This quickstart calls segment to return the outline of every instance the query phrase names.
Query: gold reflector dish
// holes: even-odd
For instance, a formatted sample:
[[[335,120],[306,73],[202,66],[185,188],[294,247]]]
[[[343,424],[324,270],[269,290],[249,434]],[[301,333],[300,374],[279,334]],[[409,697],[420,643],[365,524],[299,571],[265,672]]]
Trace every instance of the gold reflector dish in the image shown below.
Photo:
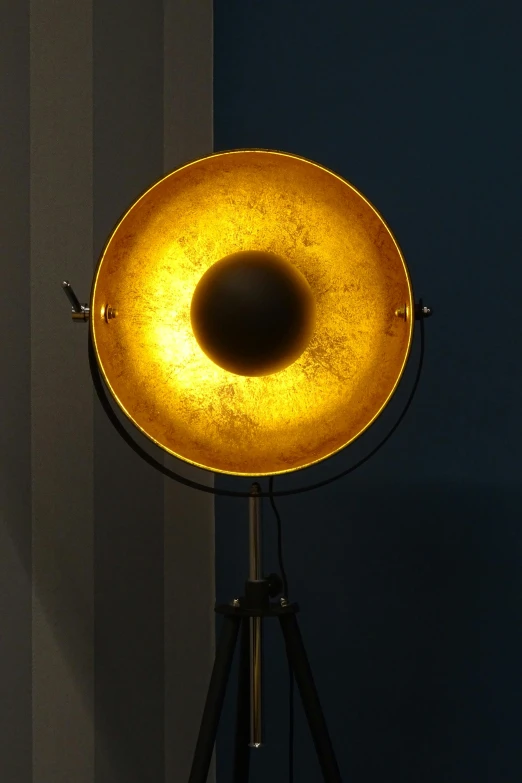
[[[95,275],[91,299],[91,328],[98,363],[109,389],[122,410],[141,431],[164,450],[188,462],[213,471],[250,477],[294,471],[319,461],[342,449],[363,432],[384,408],[399,381],[409,353],[413,327],[413,299],[407,268],[393,235],[371,204],[352,185],[322,166],[291,154],[262,150],[240,150],[215,154],[188,164],[161,179],[136,201],[114,230],[104,250]]]

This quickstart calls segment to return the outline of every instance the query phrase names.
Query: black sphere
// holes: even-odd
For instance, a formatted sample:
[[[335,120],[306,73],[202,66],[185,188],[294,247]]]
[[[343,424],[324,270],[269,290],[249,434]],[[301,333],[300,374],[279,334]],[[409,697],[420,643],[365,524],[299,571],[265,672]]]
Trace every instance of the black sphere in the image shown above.
[[[223,258],[208,269],[196,287],[191,304],[191,323],[197,341],[204,353],[219,366],[235,374],[249,376],[263,376],[279,371],[293,363],[307,347],[313,331],[315,311],[314,298],[306,279],[296,268],[275,254],[259,251],[241,251]]]

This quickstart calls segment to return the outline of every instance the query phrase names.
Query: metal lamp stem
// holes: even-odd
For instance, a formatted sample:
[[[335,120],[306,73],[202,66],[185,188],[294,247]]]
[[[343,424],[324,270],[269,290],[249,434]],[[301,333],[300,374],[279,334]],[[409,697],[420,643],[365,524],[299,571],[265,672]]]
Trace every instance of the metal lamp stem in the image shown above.
[[[259,748],[262,744],[262,706],[261,702],[262,680],[262,617],[252,617],[250,621],[250,747]],[[260,486],[255,482],[251,488],[249,503],[249,581],[257,581],[262,579],[261,532],[261,509]]]

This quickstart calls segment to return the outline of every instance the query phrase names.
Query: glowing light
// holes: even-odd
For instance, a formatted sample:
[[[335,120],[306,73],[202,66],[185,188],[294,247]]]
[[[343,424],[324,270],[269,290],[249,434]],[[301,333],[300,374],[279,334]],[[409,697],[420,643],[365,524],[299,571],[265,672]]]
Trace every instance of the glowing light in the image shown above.
[[[406,266],[394,238],[378,213],[351,185],[319,165],[286,153],[252,150],[217,154],[186,165],[154,185],[133,205],[115,229],[100,260],[93,287],[91,313],[104,314],[107,302],[119,315],[107,323],[102,314],[91,321],[98,362],[115,399],[137,427],[165,450],[187,461],[215,471],[245,475],[265,475],[295,470],[323,459],[347,445],[369,426],[390,398],[403,371],[411,343],[412,321],[395,316],[396,309],[407,305],[412,313],[412,293]],[[200,348],[191,329],[190,310],[193,293],[203,274],[219,259],[241,250],[267,250],[289,261],[305,276],[315,298],[315,330],[309,345],[295,363],[274,374],[258,377],[235,375],[214,364]]]

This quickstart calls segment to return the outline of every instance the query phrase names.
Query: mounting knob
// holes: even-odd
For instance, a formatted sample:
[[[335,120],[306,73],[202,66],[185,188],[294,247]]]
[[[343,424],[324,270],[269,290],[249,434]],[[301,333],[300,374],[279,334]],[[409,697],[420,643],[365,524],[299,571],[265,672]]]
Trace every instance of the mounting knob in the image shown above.
[[[72,311],[72,319],[76,322],[85,322],[89,320],[90,314],[90,307],[86,304],[82,305],[79,301],[71,285],[68,281],[63,281],[62,287],[71,305]]]
[[[423,305],[422,300],[415,305],[415,319],[418,320],[425,318],[431,317],[433,315],[433,311],[431,307]]]

